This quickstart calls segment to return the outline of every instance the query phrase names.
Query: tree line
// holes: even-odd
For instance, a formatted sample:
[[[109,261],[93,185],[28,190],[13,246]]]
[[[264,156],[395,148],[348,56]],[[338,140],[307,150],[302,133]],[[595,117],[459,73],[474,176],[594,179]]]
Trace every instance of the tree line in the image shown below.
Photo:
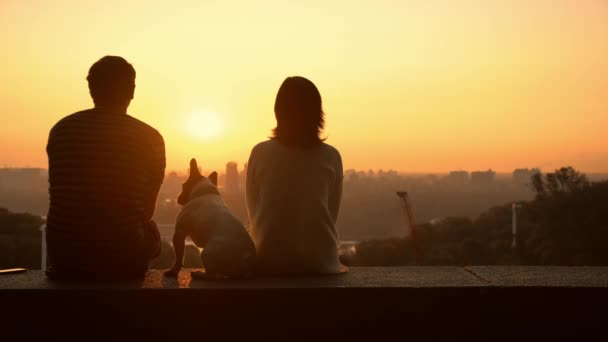
[[[518,202],[518,230],[516,248],[512,247],[512,203],[492,207],[473,219],[466,217],[449,217],[432,224],[421,224],[417,230],[417,238],[422,251],[421,260],[416,260],[413,241],[398,238],[363,241],[356,246],[356,253],[344,255],[344,262],[350,265],[363,266],[408,265],[420,264],[425,265],[608,265],[608,181],[590,182],[585,175],[570,167],[564,167],[547,174],[537,173],[531,177],[531,185],[535,195],[534,200]]]

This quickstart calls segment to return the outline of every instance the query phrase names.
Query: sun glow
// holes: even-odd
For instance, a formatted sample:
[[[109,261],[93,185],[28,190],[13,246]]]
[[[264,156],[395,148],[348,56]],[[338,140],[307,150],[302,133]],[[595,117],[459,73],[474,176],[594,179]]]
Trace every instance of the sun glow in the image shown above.
[[[220,117],[217,113],[210,111],[203,110],[201,111],[196,111],[192,113],[186,118],[185,127],[189,134],[196,139],[211,139],[216,138],[221,135],[224,127],[223,123]]]

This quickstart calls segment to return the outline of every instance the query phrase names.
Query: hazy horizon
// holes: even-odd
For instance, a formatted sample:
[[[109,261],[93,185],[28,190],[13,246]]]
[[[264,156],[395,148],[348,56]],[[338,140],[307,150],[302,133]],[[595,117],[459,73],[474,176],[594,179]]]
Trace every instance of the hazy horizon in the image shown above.
[[[503,174],[518,168],[537,167],[547,172],[568,165],[587,173],[608,173],[608,139],[604,138],[608,121],[608,39],[608,3],[598,0],[541,0],[530,2],[521,0],[345,1],[311,1],[299,4],[274,1],[201,2],[192,0],[160,4],[142,0],[90,2],[63,0],[45,3],[8,0],[0,2],[0,31],[8,33],[0,36],[4,54],[0,57],[0,107],[4,110],[0,127],[0,154],[5,165],[47,167],[45,147],[49,129],[65,115],[92,107],[85,78],[90,65],[105,55],[121,55],[137,70],[136,93],[128,113],[158,129],[165,137],[168,170],[186,170],[190,157],[196,157],[204,170],[223,170],[226,161],[235,160],[241,169],[253,146],[268,137],[274,125],[273,102],[280,84],[286,76],[301,75],[313,80],[322,93],[327,119],[324,137],[341,152],[345,169],[390,169],[409,174],[445,173],[451,170],[494,170]]]
[[[434,176],[447,176],[451,172],[465,171],[469,173],[480,171],[482,172],[489,171],[493,171],[498,179],[513,176],[513,172],[517,169],[528,169],[532,171],[533,167],[521,167],[511,170],[477,169],[453,169],[446,171],[424,171],[414,172],[398,170],[392,168],[384,169],[375,168],[363,169],[356,169],[345,167],[343,172],[347,173],[352,170],[359,172],[365,172],[367,175],[371,170],[376,176],[381,171],[386,173],[389,172],[395,172],[401,176],[411,176],[415,177]],[[48,170],[48,166],[16,165],[11,165],[0,163],[0,169],[6,168],[11,169],[26,169],[31,168]],[[576,170],[585,174],[593,179],[601,179],[608,178],[608,172],[588,172],[585,170],[581,170],[574,167]],[[164,171],[166,176],[174,172],[181,177],[187,177],[189,173],[189,169],[174,169],[168,168]],[[201,168],[203,174],[215,171],[221,175],[225,175],[225,164],[217,168],[209,167]],[[244,163],[237,163],[239,172],[244,171]],[[541,172],[546,173],[554,172],[556,170],[550,169],[540,169]],[[563,165],[564,168],[572,165]],[[225,163],[236,162],[234,161],[228,161]]]

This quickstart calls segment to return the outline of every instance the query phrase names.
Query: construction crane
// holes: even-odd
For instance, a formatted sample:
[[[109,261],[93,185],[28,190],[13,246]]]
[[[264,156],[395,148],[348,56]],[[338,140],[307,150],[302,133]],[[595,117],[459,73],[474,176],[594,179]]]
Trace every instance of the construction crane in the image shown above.
[[[406,238],[412,241],[414,248],[416,265],[420,265],[422,261],[422,255],[420,246],[416,236],[416,228],[415,221],[412,209],[410,204],[410,200],[407,192],[400,191],[396,194],[401,200],[402,207],[405,219],[406,229]]]
[[[513,202],[515,203],[512,203],[512,241],[511,248],[515,250],[518,246],[517,245],[517,238],[518,240],[517,231],[517,210],[521,208],[522,206],[521,204],[517,203]]]

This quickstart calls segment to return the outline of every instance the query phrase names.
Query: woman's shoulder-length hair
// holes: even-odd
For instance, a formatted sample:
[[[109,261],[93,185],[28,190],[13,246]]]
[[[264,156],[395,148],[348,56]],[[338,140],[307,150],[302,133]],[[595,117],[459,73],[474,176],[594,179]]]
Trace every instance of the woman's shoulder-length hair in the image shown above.
[[[315,85],[309,80],[303,77],[296,76],[286,78],[278,90],[274,108],[277,125],[273,130],[272,138],[286,145],[296,147],[312,147],[320,144],[325,140],[320,137],[325,122],[321,96],[319,91]]]

